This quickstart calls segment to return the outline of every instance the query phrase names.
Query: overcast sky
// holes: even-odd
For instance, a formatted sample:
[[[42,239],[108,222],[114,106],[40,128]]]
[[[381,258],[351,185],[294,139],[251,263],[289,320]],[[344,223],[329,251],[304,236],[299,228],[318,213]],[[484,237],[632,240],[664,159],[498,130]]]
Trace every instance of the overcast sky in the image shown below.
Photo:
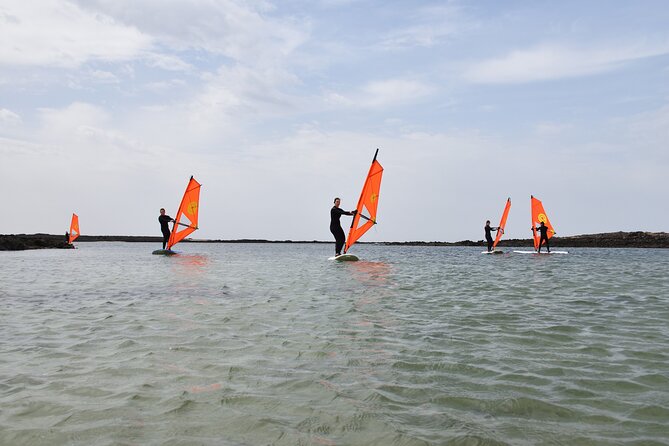
[[[329,239],[329,212],[334,196],[341,196],[344,210],[354,208],[376,147],[384,170],[377,225],[363,240],[482,240],[485,219],[498,222],[507,197],[513,199],[506,237],[530,237],[530,194],[540,198],[559,236],[597,232],[669,229],[669,3],[665,1],[415,1],[297,0],[275,1],[193,0],[3,0],[0,4],[0,187],[4,194],[0,233],[66,232],[72,211],[79,214],[82,234],[159,235],[158,210],[162,206],[173,216],[191,174],[202,183],[199,238]]]

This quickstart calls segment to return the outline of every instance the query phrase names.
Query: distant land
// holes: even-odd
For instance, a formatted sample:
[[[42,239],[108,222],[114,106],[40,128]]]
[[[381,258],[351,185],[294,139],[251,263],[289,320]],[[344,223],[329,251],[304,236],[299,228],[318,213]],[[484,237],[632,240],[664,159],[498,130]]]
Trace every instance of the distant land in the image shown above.
[[[663,232],[618,232],[559,237],[552,238],[550,243],[551,247],[570,247],[574,248],[585,247],[608,248],[669,248],[669,233]],[[9,235],[0,235],[0,251],[9,251],[35,249],[69,249],[73,247],[67,244],[63,235],[41,234],[13,234]],[[82,235],[74,243],[99,242],[144,242],[160,244],[163,238],[152,236],[94,236]],[[391,242],[360,242],[358,243],[393,246],[487,246],[483,240],[475,241],[465,240],[456,242],[426,241]],[[333,244],[333,241],[320,241],[316,240],[308,241],[251,239],[220,240],[185,239],[185,243],[290,243],[301,244],[312,243]],[[503,239],[498,246],[509,247],[533,247],[532,239]]]

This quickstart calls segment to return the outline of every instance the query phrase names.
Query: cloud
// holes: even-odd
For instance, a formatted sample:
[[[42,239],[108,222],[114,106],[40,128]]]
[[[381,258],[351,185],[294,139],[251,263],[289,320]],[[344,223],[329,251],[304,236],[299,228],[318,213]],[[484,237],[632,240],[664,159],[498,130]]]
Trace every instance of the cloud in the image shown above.
[[[425,7],[411,13],[408,18],[415,23],[410,26],[401,27],[388,32],[381,42],[381,47],[391,50],[404,49],[416,47],[431,47],[440,44],[447,38],[458,34],[468,22],[461,16],[459,7],[452,5],[446,5]]]
[[[190,71],[195,67],[176,56],[165,54],[152,53],[147,56],[146,61],[148,66],[158,68],[169,71]]]
[[[52,108],[40,110],[39,118],[40,126],[32,136],[34,144],[40,144],[48,153],[55,152],[59,160],[72,167],[83,168],[89,171],[97,171],[114,172],[120,175],[127,175],[130,170],[137,169],[151,170],[158,166],[167,167],[166,157],[175,162],[187,158],[187,154],[175,155],[171,149],[151,142],[144,142],[144,135],[135,136],[120,127],[120,123],[104,108],[91,104],[78,102],[59,109]],[[51,160],[48,164],[57,165]]]
[[[132,27],[121,24],[105,14],[86,12],[71,2],[56,0],[30,1],[12,0],[4,3],[0,6],[0,64],[5,65],[62,67],[75,68],[89,61],[98,61],[113,62],[134,59],[149,49],[152,43],[150,38]]]
[[[572,47],[556,44],[547,44],[528,49],[513,51],[504,56],[483,61],[474,64],[465,71],[464,77],[471,82],[497,84],[530,82],[592,75],[614,70],[636,60],[665,54],[669,53],[669,42],[655,45],[614,45],[603,47]]]
[[[0,129],[7,127],[14,127],[20,125],[22,122],[21,116],[7,109],[0,108]]]
[[[117,76],[110,72],[101,70],[91,70],[90,75],[91,79],[99,83],[113,84],[117,84],[120,82]]]
[[[12,163],[3,163],[3,165],[9,167],[23,157],[41,156],[48,153],[54,154],[55,152],[52,147],[46,146],[40,143],[36,143],[20,139],[7,138],[0,136],[0,154],[7,156],[12,156]],[[17,170],[12,168],[11,171],[15,172]]]
[[[49,135],[61,134],[66,135],[71,134],[79,128],[86,126],[98,127],[107,125],[110,121],[110,115],[102,108],[88,103],[76,102],[62,109],[48,108],[40,109],[40,115],[42,123],[41,129]]]
[[[638,162],[648,161],[656,166],[661,166],[664,171],[669,167],[669,152],[667,149],[667,143],[669,140],[669,105],[665,105],[657,109],[644,112],[627,119],[617,119],[612,123],[612,127],[625,129],[625,135],[627,139],[626,146],[635,148],[626,152]]]
[[[186,82],[181,79],[169,79],[171,80],[163,81],[150,82],[145,84],[145,88],[150,91],[161,93],[172,91],[177,88],[181,88],[185,86]]]
[[[147,84],[142,89],[160,93],[184,90],[184,95],[168,96],[167,100],[160,98],[160,103],[143,106],[130,110],[121,119],[128,129],[139,135],[149,135],[154,143],[176,147],[189,147],[204,151],[220,150],[224,147],[234,146],[242,140],[255,140],[265,132],[257,128],[274,119],[286,119],[303,110],[304,102],[300,95],[289,91],[292,87],[299,84],[299,80],[289,72],[280,68],[257,70],[240,65],[230,67],[222,66],[214,73],[203,74],[200,85],[190,85],[181,79],[168,79]]]
[[[304,29],[309,27],[307,23],[271,17],[272,7],[266,2],[244,2],[231,0],[184,2],[170,2],[169,7],[162,2],[139,2],[132,0],[107,1],[103,0],[82,0],[78,2],[81,8],[94,12],[102,12],[117,21],[133,27],[150,36],[165,49],[161,54],[171,51],[182,52],[194,51],[214,55],[223,55],[235,61],[254,66],[272,64],[294,51],[309,35]],[[177,63],[168,61],[166,65],[170,70],[175,68],[184,69]]]
[[[415,103],[420,101],[435,91],[435,87],[419,81],[404,79],[386,79],[369,82],[357,91],[353,93],[342,94],[333,92],[326,95],[326,102],[334,105],[355,108],[380,108],[405,105]]]
[[[299,79],[288,71],[278,68],[274,69],[258,70],[240,65],[232,67],[222,66],[214,76],[208,77],[208,81],[204,89],[194,100],[192,106],[206,113],[220,111],[228,113],[252,113],[256,115],[272,114],[278,111],[288,111],[293,108],[293,97],[283,92],[283,89],[299,83]]]
[[[539,136],[544,136],[548,137],[562,134],[567,133],[573,128],[573,125],[569,123],[555,122],[541,122],[535,125],[535,133]]]

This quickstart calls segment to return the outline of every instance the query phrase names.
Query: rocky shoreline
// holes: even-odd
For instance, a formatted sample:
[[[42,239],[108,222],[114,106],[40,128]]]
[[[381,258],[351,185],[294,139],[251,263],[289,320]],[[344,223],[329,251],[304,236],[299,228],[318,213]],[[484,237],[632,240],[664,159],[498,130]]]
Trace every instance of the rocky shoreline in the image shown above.
[[[591,247],[596,248],[669,248],[669,233],[663,232],[620,232],[589,234],[561,237],[556,236],[550,240],[550,247],[571,248]],[[474,241],[468,240],[454,242],[424,242],[420,241],[410,242],[385,242],[382,244],[389,245],[430,246],[484,246],[488,244],[483,240]],[[502,239],[497,246],[504,247],[533,247],[533,239]]]
[[[66,242],[64,235],[57,236],[48,234],[21,234],[19,235],[0,235],[0,251],[14,251],[34,249],[72,249],[75,247]]]
[[[560,237],[554,237],[551,241],[551,247],[572,248],[586,247],[607,248],[669,248],[669,233],[663,232],[639,232],[619,232]],[[16,235],[0,235],[0,251],[10,251],[36,249],[70,249],[74,247],[66,243],[63,235],[39,234],[20,234]],[[75,243],[96,242],[137,242],[160,243],[163,238],[151,236],[80,236]],[[366,243],[390,246],[483,246],[487,244],[482,240],[475,241],[466,240],[457,242],[423,241],[395,242],[368,242]],[[210,240],[187,239],[182,242],[191,243],[315,243],[331,244],[331,241],[316,241],[269,240],[261,239]],[[505,247],[533,247],[532,239],[503,239],[498,246]]]

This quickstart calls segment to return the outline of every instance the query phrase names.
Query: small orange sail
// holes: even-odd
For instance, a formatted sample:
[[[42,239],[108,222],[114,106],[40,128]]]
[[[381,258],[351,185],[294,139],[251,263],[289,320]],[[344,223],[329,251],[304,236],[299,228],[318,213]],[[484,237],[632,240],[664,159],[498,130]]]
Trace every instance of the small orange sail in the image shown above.
[[[378,150],[377,148],[369,172],[366,179],[356,208],[357,212],[354,216],[346,242],[344,253],[366,232],[376,223],[377,209],[383,171],[383,168],[377,160]],[[360,225],[361,218],[365,221]]]
[[[193,232],[198,229],[199,197],[201,185],[191,176],[177,213],[171,234],[167,246],[168,250]]]
[[[69,236],[68,243],[72,243],[80,234],[79,224],[79,220],[77,215],[73,213],[69,232]]]
[[[532,227],[534,242],[534,247],[536,251],[539,248],[540,234],[535,228],[542,222],[548,227],[548,231],[547,236],[549,240],[555,233],[554,229],[549,220],[543,207],[542,202],[535,197],[531,196],[531,207]]]
[[[497,245],[501,239],[504,233],[504,230],[508,216],[509,211],[511,206],[510,198],[508,198],[499,224],[499,228],[497,232],[496,238],[493,244],[492,249],[494,250]]]

